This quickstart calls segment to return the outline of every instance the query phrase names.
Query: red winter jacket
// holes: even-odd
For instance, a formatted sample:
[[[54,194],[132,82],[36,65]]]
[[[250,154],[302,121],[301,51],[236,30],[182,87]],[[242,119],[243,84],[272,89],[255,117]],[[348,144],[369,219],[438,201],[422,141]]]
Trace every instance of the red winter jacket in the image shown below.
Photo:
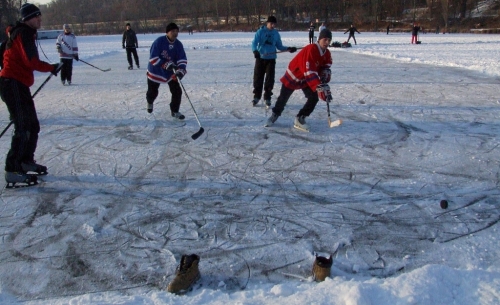
[[[38,50],[36,44],[36,30],[23,23],[18,23],[12,30],[11,37],[4,54],[4,66],[0,73],[1,77],[14,79],[22,83],[28,87],[32,86],[34,82],[34,76],[33,71],[50,72],[55,68],[50,64],[39,60]]]
[[[286,88],[293,89],[293,90],[302,89],[308,86],[315,92],[316,88],[321,82],[319,74],[324,69],[329,69],[332,64],[331,52],[327,49],[323,52],[317,42],[313,44],[310,44],[303,48],[291,61],[284,76],[280,80]]]

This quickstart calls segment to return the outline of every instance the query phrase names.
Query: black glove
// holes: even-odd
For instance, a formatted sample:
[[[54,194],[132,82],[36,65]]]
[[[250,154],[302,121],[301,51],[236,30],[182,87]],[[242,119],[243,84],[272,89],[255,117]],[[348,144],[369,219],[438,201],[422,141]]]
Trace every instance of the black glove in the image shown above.
[[[184,78],[185,72],[182,70],[176,70],[175,72],[175,76],[178,80],[182,80],[183,76]]]
[[[291,53],[293,53],[297,51],[297,48],[295,47],[288,47],[287,50]]]
[[[58,53],[62,53],[62,50],[60,46],[57,46],[56,48]]]
[[[79,57],[78,54],[74,54],[74,59],[77,61],[79,61]]]
[[[259,51],[253,51],[253,52],[255,59],[260,59],[260,55]]]
[[[59,71],[59,64],[50,64],[54,67],[53,68],[51,72],[54,76],[57,76],[57,74]]]
[[[125,49],[125,45],[122,45],[122,48]]]

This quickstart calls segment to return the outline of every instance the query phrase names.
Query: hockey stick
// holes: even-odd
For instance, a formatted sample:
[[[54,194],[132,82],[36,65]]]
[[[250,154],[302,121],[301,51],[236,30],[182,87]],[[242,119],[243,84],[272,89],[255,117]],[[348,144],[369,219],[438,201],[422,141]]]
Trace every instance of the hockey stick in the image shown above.
[[[330,113],[330,109],[329,104],[330,103],[332,99],[331,94],[327,99],[326,103],[327,103],[328,120],[328,124],[330,128],[336,127],[342,124],[342,120],[340,119],[333,121],[331,121]]]
[[[200,127],[199,131],[192,135],[191,137],[194,141],[195,140],[201,136],[204,132],[204,129],[201,124],[198,117],[195,109],[184,87],[180,79],[178,77],[177,80],[181,86],[184,92],[193,111],[196,119]],[[174,74],[177,70],[174,69]]]
[[[105,69],[101,69],[81,59],[78,60],[90,66],[99,70],[103,72],[107,72],[111,70],[111,68]]]
[[[32,96],[33,99],[45,85],[51,78],[53,76],[52,72],[39,87]],[[2,132],[1,134],[0,132],[0,138],[3,136],[14,122],[12,119],[9,123]],[[62,67],[63,63],[60,63],[55,72],[59,72]]]
[[[286,50],[284,51],[279,51],[267,53],[263,54],[264,56],[276,54],[289,52],[291,51]],[[299,50],[305,47],[298,47],[295,49]]]

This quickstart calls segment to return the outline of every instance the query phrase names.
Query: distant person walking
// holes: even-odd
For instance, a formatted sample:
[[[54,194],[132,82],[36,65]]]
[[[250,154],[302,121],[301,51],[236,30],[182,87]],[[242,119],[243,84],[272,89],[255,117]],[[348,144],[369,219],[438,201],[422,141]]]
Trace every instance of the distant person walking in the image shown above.
[[[388,36],[390,29],[390,25],[391,24],[387,25],[387,30],[386,28],[387,32],[386,32]]]
[[[126,24],[126,29],[123,34],[122,41],[122,48],[126,49],[127,59],[129,65],[128,69],[131,70],[133,69],[132,54],[134,57],[137,69],[140,69],[138,54],[137,55],[138,42],[136,34],[131,28],[130,22]]]
[[[411,43],[413,44],[415,43],[416,45],[418,38],[418,33],[420,29],[420,27],[415,23],[414,22],[412,29],[412,38]]]
[[[314,42],[314,36],[315,26],[313,22],[311,22],[309,28],[309,44],[313,44]]]
[[[4,67],[0,73],[0,96],[7,106],[11,120],[14,124],[14,132],[11,142],[11,146],[6,158],[5,169],[5,177],[8,189],[19,186],[31,186],[37,184],[37,175],[47,175],[47,167],[37,164],[33,158],[36,151],[40,126],[30,88],[34,83],[34,71],[45,72],[50,72],[56,76],[59,64],[51,64],[40,61],[36,41],[37,29],[41,28],[42,17],[38,7],[29,3],[24,3],[20,10],[21,20],[13,27],[4,56]]]
[[[174,23],[169,23],[166,27],[166,35],[160,37],[155,40],[151,46],[150,51],[150,56],[148,65],[147,78],[148,89],[146,94],[147,106],[147,112],[152,114],[154,101],[158,97],[160,84],[168,84],[170,91],[172,95],[170,105],[171,116],[177,120],[184,120],[185,116],[179,112],[182,95],[182,90],[178,80],[182,79],[186,73],[187,59],[183,44],[177,39],[179,32],[179,27]]]
[[[262,97],[262,96],[264,90],[264,97],[265,105],[268,109],[271,105],[271,98],[275,80],[275,70],[277,54],[276,55],[276,50],[294,52],[298,49],[294,47],[287,47],[282,44],[280,33],[274,28],[278,20],[273,16],[269,16],[264,27],[264,24],[256,33],[252,42],[252,51],[255,58],[255,62],[253,78],[253,92],[254,96],[251,105],[256,106]]]
[[[59,35],[56,41],[56,48],[58,52],[60,57],[60,61],[63,65],[60,72],[61,77],[61,81],[64,86],[66,84],[71,85],[72,81],[73,59],[79,61],[77,41],[76,40],[76,36],[71,32],[71,28],[68,24],[64,24],[63,27],[64,33]]]
[[[357,43],[355,37],[355,32],[359,33],[357,34],[362,34],[351,24],[350,28],[345,32],[344,33],[345,35],[348,31],[349,32],[349,36],[347,42],[349,42],[350,38],[354,38],[353,39],[356,45]]]
[[[326,29],[326,26],[324,22],[323,22],[319,28],[319,33],[324,29]]]

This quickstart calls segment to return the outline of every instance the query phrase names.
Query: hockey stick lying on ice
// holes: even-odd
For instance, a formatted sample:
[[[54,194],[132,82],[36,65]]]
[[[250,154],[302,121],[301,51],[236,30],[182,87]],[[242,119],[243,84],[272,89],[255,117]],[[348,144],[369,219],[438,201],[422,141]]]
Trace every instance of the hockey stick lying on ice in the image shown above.
[[[333,121],[331,121],[330,113],[330,109],[329,104],[330,103],[332,99],[331,94],[327,99],[326,103],[327,103],[328,120],[328,124],[330,128],[336,127],[342,124],[342,120],[340,119]]]
[[[275,54],[283,53],[287,53],[290,51],[287,50],[283,51],[279,51],[262,54],[265,56]],[[298,47],[295,49],[299,50],[305,47]]]
[[[111,70],[111,68],[105,69],[101,69],[81,59],[78,60],[90,66],[99,70],[103,72],[107,72]]]
[[[177,80],[181,86],[184,92],[193,111],[196,119],[200,127],[199,131],[192,135],[191,137],[194,141],[195,140],[201,136],[203,134],[204,130],[200,122],[195,109],[184,87],[180,79],[178,77]],[[174,68],[174,73],[177,72],[176,68],[175,70]]]
[[[33,99],[45,85],[51,78],[53,76],[52,72],[39,87],[32,96]],[[0,134],[0,138],[3,136],[14,122],[12,119],[7,126],[5,128]],[[58,67],[57,67],[55,72],[58,73],[62,67],[63,63],[59,63]]]

